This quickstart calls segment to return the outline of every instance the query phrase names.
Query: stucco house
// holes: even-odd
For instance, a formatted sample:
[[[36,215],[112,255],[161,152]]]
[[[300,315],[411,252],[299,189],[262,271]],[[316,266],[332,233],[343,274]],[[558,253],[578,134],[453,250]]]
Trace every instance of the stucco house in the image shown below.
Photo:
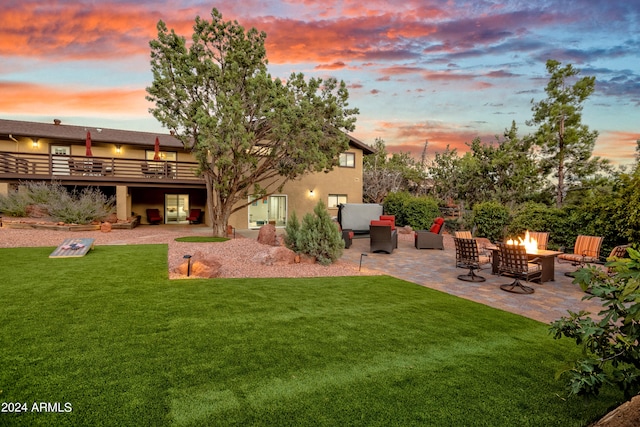
[[[94,186],[109,196],[115,196],[118,220],[140,214],[142,224],[146,223],[145,209],[156,208],[161,211],[164,224],[188,224],[186,217],[190,209],[199,208],[206,211],[206,190],[204,180],[196,175],[197,164],[192,155],[184,150],[180,141],[171,135],[102,128],[68,125],[56,119],[51,123],[41,123],[0,119],[0,194],[5,194],[21,181],[54,181],[69,187]],[[362,203],[362,174],[363,156],[373,152],[372,148],[350,136],[349,150],[340,155],[340,165],[330,172],[313,173],[287,183],[281,192],[251,203],[231,216],[229,224],[238,229],[257,228],[269,222],[283,228],[293,210],[300,216],[312,211],[318,200],[323,200],[332,216],[336,216],[338,203]],[[210,222],[205,215],[205,224]]]

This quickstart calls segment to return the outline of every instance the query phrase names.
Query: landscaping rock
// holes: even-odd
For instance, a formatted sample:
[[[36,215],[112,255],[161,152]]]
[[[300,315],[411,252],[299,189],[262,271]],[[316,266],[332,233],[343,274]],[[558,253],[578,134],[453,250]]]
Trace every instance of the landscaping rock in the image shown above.
[[[100,231],[104,233],[111,232],[112,230],[112,224],[109,222],[103,222],[100,227]]]
[[[257,240],[260,243],[265,245],[274,246],[276,245],[276,230],[275,225],[267,224],[260,228]]]
[[[197,251],[191,258],[191,271],[189,275],[190,277],[205,278],[214,278],[219,277],[221,265],[217,260],[210,258],[204,258],[203,254]],[[186,260],[176,268],[174,272],[187,277],[189,264],[188,260]]]

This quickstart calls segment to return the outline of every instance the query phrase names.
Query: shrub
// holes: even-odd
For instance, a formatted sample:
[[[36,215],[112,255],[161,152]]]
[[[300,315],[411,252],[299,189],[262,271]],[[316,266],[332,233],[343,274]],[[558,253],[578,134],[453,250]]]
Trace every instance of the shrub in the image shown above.
[[[440,216],[440,212],[436,201],[430,198],[424,197],[412,197],[405,202],[404,209],[405,225],[409,225],[414,229],[429,229],[436,217]]]
[[[298,243],[300,231],[300,223],[297,216],[295,211],[293,211],[286,225],[285,230],[284,242],[286,247],[297,253],[301,252],[299,246],[298,248]]]
[[[109,198],[97,189],[91,188],[85,188],[79,192],[68,192],[60,193],[57,198],[49,201],[47,207],[50,215],[57,220],[65,223],[76,224],[87,224],[93,221],[101,221],[114,212],[114,198]]]
[[[412,196],[407,192],[390,192],[385,198],[383,204],[383,209],[386,214],[395,216],[395,222],[397,226],[403,226],[408,225],[405,218],[404,212],[405,212],[404,208],[406,203]]]
[[[477,228],[476,235],[480,237],[485,237],[491,241],[501,241],[505,236],[505,232],[510,220],[510,213],[507,207],[497,202],[483,202],[475,205],[473,209],[473,219],[474,223]]]
[[[27,207],[32,203],[27,193],[26,193],[17,189],[10,192],[6,195],[0,195],[0,213],[8,216],[17,217],[23,217],[27,216]]]
[[[314,214],[309,213],[304,216],[295,242],[295,246],[301,253],[315,257],[318,262],[323,265],[328,265],[340,258],[343,252],[344,246],[344,241],[336,223],[330,217],[323,202],[320,200],[314,209]]]
[[[630,259],[613,261],[607,264],[612,269],[614,274],[608,274],[595,266],[580,269],[576,274],[574,282],[579,284],[584,291],[590,291],[586,299],[599,298],[605,308],[599,314],[600,320],[593,320],[585,310],[578,313],[569,312],[569,317],[564,317],[552,323],[550,331],[557,340],[563,336],[574,339],[577,345],[583,347],[583,357],[575,361],[574,366],[560,374],[568,378],[570,394],[585,395],[598,395],[601,387],[606,383],[616,384],[629,397],[637,393],[640,386],[640,348],[638,344],[640,337],[640,329],[638,325],[640,321],[640,252],[629,248]]]
[[[390,193],[384,201],[384,210],[386,214],[395,215],[396,219],[396,225],[400,226],[404,226],[408,225],[415,229],[429,229],[434,219],[440,215],[438,204],[434,199],[426,197],[415,197],[406,192],[399,192],[395,193]]]

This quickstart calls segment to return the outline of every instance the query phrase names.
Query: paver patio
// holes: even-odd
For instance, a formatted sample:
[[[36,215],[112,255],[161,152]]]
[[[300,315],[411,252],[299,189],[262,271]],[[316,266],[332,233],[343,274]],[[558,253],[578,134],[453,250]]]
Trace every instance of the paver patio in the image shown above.
[[[445,250],[418,249],[414,248],[413,235],[401,235],[397,247],[391,254],[369,253],[369,238],[361,237],[354,239],[352,247],[344,250],[342,259],[356,264],[360,263],[361,254],[367,254],[362,260],[362,269],[372,270],[493,307],[534,319],[546,323],[556,320],[567,314],[568,309],[575,312],[582,310],[589,311],[595,316],[602,308],[597,299],[582,301],[585,294],[578,285],[572,283],[572,278],[564,276],[565,272],[574,271],[575,267],[570,264],[555,262],[555,280],[543,284],[527,283],[535,289],[535,294],[525,295],[515,294],[503,291],[499,288],[499,284],[510,283],[513,278],[492,275],[490,265],[485,267],[479,274],[487,278],[485,282],[475,283],[465,282],[457,279],[457,275],[464,274],[467,270],[455,267],[455,250],[452,236],[444,235]]]

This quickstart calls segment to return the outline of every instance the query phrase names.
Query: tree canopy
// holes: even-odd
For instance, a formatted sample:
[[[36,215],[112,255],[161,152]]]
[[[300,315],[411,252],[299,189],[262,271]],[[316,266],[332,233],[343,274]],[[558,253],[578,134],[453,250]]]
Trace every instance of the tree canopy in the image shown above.
[[[551,75],[545,90],[547,98],[538,102],[532,101],[533,118],[527,124],[537,125],[538,129],[532,137],[535,145],[539,147],[540,163],[544,170],[551,173],[557,179],[556,190],[556,206],[561,208],[568,188],[577,184],[582,179],[596,172],[605,161],[592,155],[598,132],[589,130],[588,126],[582,123],[582,114],[583,104],[595,89],[595,77],[585,77],[575,80],[579,72],[570,64],[562,67],[560,61],[548,60],[546,64],[547,72]]]
[[[207,184],[209,213],[213,223],[213,234],[224,235],[230,214],[243,208],[255,198],[260,198],[278,191],[288,181],[309,172],[331,170],[337,163],[339,154],[348,148],[348,138],[345,132],[354,130],[356,109],[348,107],[348,93],[345,83],[334,78],[305,80],[303,73],[292,73],[285,82],[268,74],[265,44],[266,34],[253,28],[246,31],[237,21],[224,21],[221,14],[214,8],[211,13],[211,21],[196,17],[190,42],[168,29],[163,20],[157,23],[158,38],[150,41],[153,82],[147,89],[147,99],[156,104],[150,111],[162,125],[169,129],[197,159],[200,173]]]

